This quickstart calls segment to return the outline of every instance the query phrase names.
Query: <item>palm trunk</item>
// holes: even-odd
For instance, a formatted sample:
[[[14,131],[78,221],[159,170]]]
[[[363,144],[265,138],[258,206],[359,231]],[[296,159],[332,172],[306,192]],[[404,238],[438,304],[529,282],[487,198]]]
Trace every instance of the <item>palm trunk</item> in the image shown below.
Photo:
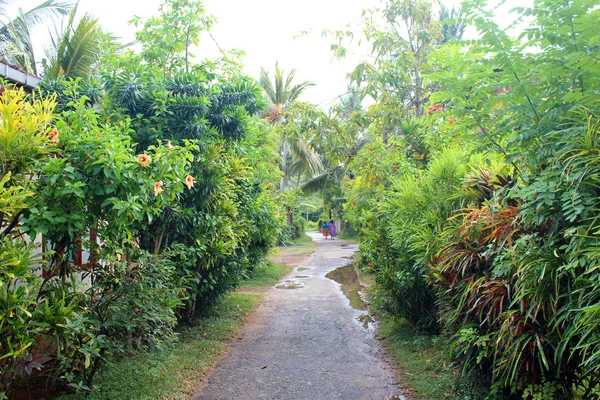
[[[280,183],[280,191],[283,192],[285,191],[285,181],[287,173],[287,159],[289,150],[288,147],[289,146],[287,140],[284,140],[282,154],[282,163],[281,167],[282,171],[282,175]]]

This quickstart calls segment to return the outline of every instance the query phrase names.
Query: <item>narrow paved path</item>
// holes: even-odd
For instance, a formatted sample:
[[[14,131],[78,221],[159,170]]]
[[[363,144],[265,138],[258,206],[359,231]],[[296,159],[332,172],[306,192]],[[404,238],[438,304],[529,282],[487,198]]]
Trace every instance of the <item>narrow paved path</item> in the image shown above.
[[[324,240],[319,233],[311,235],[317,246],[316,252],[300,264],[291,275],[267,293],[263,303],[252,316],[226,356],[218,362],[212,374],[198,390],[193,399],[251,400],[258,399],[311,399],[342,399],[346,400],[363,399],[403,399],[394,383],[392,368],[382,359],[382,352],[371,328],[365,328],[358,318],[363,312],[351,308],[349,301],[342,292],[339,284],[325,277],[326,273],[350,263],[350,258],[356,250],[356,245],[340,240]]]

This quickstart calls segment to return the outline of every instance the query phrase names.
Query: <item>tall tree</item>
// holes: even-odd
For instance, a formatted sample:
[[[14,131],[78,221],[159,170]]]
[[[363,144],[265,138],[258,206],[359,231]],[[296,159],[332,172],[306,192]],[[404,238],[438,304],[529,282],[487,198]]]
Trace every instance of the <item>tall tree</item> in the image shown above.
[[[203,3],[199,1],[189,0],[165,0],[160,7],[160,15],[143,22],[143,26],[141,30],[136,33],[136,38],[142,45],[142,56],[148,61],[161,65],[167,69],[175,69],[184,68],[186,72],[190,72],[190,62],[194,56],[190,51],[192,46],[197,46],[200,42],[200,33],[208,31],[215,22],[215,18],[210,15],[206,15]],[[133,22],[136,27],[143,21],[136,16]]]
[[[0,0],[0,57],[32,74],[37,74],[36,62],[33,49],[33,44],[31,34],[31,30],[34,26],[45,23],[57,17],[61,17],[68,14],[74,5],[69,1],[61,2],[54,0],[47,0],[25,12],[22,8],[18,9],[16,15],[12,15],[9,10],[11,3],[15,3],[15,0]]]
[[[266,114],[266,119],[274,126],[285,123],[285,115],[292,103],[297,100],[301,93],[307,88],[314,85],[314,83],[307,81],[297,84],[293,82],[295,76],[296,70],[292,69],[286,77],[284,70],[280,68],[276,61],[273,81],[265,69],[261,67],[260,84],[265,91],[268,107]],[[283,175],[280,184],[280,191],[285,191],[285,181],[287,173],[287,165],[290,146],[289,139],[285,134],[285,130],[282,130],[282,171]],[[299,145],[294,147],[300,148]]]

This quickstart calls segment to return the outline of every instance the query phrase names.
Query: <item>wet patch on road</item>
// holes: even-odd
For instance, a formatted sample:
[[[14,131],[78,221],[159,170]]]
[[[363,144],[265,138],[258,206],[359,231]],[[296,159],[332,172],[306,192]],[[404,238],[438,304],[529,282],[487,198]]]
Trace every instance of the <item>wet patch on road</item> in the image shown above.
[[[280,289],[297,289],[304,288],[304,286],[302,283],[296,282],[290,280],[286,280],[286,281],[275,286],[275,288]]]
[[[357,319],[365,329],[370,328],[370,324],[375,323],[372,317],[368,312],[368,306],[362,297],[362,291],[365,287],[360,282],[354,266],[350,264],[336,269],[326,274],[325,277],[339,283],[344,294],[349,300],[351,308],[361,311],[365,311],[365,313],[361,314]]]
[[[300,267],[296,269],[297,272],[301,272],[311,269],[307,267]]]
[[[357,316],[358,322],[359,320],[365,329],[369,329],[370,328],[370,324],[372,324],[375,322],[373,318],[370,314],[361,314],[358,318]]]
[[[310,277],[306,275],[305,275],[297,275],[292,277],[295,279],[305,279]]]

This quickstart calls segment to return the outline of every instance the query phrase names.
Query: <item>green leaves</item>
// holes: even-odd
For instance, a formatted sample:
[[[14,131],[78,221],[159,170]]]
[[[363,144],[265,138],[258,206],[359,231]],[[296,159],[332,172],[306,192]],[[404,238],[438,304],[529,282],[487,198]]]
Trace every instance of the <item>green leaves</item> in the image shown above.
[[[142,43],[142,56],[148,63],[160,65],[167,70],[173,71],[183,69],[187,72],[191,71],[191,63],[193,56],[190,52],[191,45],[198,46],[201,33],[209,30],[216,21],[214,16],[206,15],[202,1],[186,0],[166,0],[160,6],[160,16],[151,18],[143,23],[142,29],[136,33],[136,39]],[[137,18],[132,21],[137,26],[143,22]]]

